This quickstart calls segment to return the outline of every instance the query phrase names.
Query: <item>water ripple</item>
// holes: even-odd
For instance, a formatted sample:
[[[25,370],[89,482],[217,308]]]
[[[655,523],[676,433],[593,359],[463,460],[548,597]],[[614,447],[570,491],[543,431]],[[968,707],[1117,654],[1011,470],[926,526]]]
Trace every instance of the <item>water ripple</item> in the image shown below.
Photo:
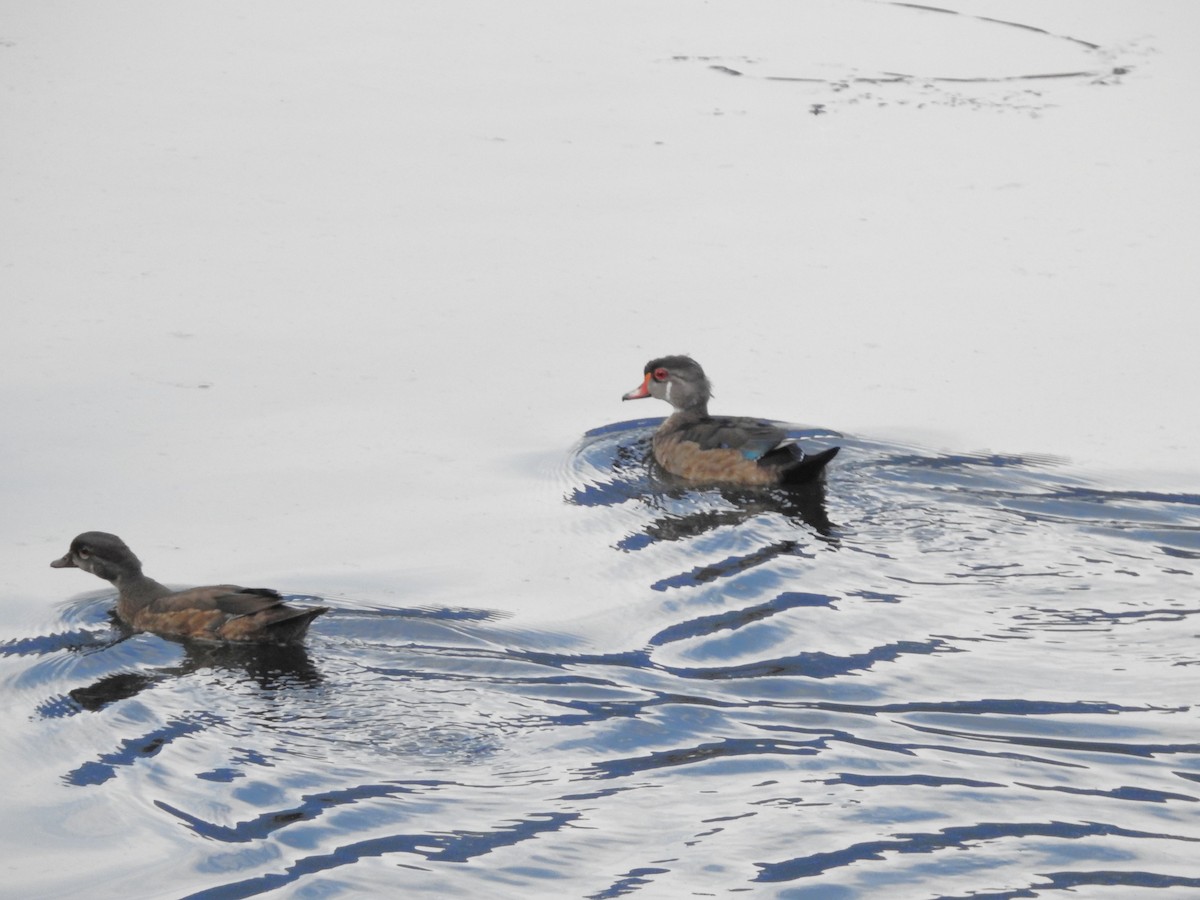
[[[152,858],[173,860],[171,896],[248,897],[277,892],[490,896],[682,896],[776,889],[798,897],[881,896],[901,884],[920,884],[925,895],[1018,897],[1103,886],[1118,891],[1195,887],[1200,723],[1189,673],[1197,663],[1195,566],[1200,539],[1200,503],[1195,495],[1108,490],[1043,457],[935,453],[811,429],[790,429],[808,443],[844,445],[822,491],[692,490],[657,471],[647,458],[651,419],[588,433],[558,471],[562,551],[596,606],[575,602],[568,585],[552,620],[434,597],[405,608],[313,596],[333,609],[315,625],[306,650],[208,648],[124,633],[110,618],[111,592],[66,603],[42,633],[8,635],[0,644],[8,709],[6,750],[40,791],[15,803],[84,834],[115,861],[94,861],[89,878],[129,886],[150,875],[149,864],[116,863],[132,834]],[[43,896],[85,891],[84,876],[47,872]]]

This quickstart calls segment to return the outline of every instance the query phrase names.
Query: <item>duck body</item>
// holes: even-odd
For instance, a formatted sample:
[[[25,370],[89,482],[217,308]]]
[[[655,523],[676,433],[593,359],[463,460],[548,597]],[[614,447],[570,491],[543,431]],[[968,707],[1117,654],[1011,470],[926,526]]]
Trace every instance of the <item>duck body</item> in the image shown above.
[[[119,590],[115,613],[132,630],[151,632],[167,638],[221,642],[287,644],[302,640],[313,619],[327,611],[327,607],[300,608],[289,606],[277,591],[264,588],[246,588],[235,585],[215,585],[174,591],[142,573],[141,562],[120,538],[104,532],[86,532],[76,537],[66,555],[50,564],[56,568],[78,567],[110,582]]]
[[[623,396],[624,400],[656,397],[670,402],[676,411],[657,428],[652,440],[653,455],[660,466],[672,474],[694,482],[754,485],[796,485],[809,483],[821,477],[827,464],[841,449],[836,447],[808,455],[778,426],[768,421],[747,417],[710,416],[706,410],[712,387],[698,363],[686,356],[668,356],[652,360],[645,366],[643,384]]]

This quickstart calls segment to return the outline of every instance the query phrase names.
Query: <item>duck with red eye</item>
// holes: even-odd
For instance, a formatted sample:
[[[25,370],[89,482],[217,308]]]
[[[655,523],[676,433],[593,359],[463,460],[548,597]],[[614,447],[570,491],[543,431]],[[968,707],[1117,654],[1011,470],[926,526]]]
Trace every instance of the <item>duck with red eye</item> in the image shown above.
[[[312,620],[327,611],[327,607],[300,608],[288,606],[279,592],[264,588],[245,588],[234,585],[218,585],[174,591],[142,573],[142,563],[118,536],[102,532],[86,532],[76,537],[65,555],[49,564],[56,568],[79,568],[112,583],[118,590],[116,616],[132,630],[150,632],[169,638],[247,644],[290,644],[302,640]]]
[[[753,418],[709,416],[707,407],[711,394],[711,386],[700,365],[688,356],[677,355],[658,358],[646,363],[642,385],[622,396],[624,401],[652,397],[669,402],[675,411],[658,428],[652,439],[653,457],[664,470],[687,480],[700,483],[756,485],[795,485],[813,482],[821,477],[827,464],[839,451],[839,446],[808,455],[775,424]]]

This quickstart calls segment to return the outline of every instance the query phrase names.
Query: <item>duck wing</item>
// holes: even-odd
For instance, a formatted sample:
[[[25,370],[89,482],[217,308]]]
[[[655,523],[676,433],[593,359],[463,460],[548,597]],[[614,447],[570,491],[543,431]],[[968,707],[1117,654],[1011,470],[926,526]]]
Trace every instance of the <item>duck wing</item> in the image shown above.
[[[148,606],[148,611],[155,614],[194,611],[216,611],[232,616],[252,615],[282,605],[285,599],[275,590],[263,588],[245,588],[235,585],[215,585],[188,589],[155,600]]]
[[[706,417],[688,425],[681,439],[697,443],[702,450],[728,449],[737,450],[746,460],[757,460],[781,445],[787,436],[784,430],[769,422],[746,417]]]
[[[135,629],[154,632],[165,637],[214,641],[285,644],[302,640],[312,619],[328,611],[328,607],[289,607],[277,591],[263,588],[245,588],[234,585],[217,585],[188,589],[156,599],[132,614],[128,622]]]

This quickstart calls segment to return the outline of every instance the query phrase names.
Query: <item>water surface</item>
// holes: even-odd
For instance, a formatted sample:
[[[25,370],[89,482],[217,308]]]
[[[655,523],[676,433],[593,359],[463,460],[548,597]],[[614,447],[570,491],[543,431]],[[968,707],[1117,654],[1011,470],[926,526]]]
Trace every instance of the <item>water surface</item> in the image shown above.
[[[118,5],[9,4],[0,43],[0,113],[13,135],[0,144],[6,238],[0,245],[0,408],[6,428],[0,527],[0,752],[8,774],[0,799],[5,893],[16,897],[615,896],[968,897],[1195,895],[1196,847],[1197,419],[1188,403],[1197,382],[1195,13],[1177,2],[1007,1],[1004,10],[845,0],[562,4],[216,3],[173,6],[130,0]],[[796,428],[807,444],[843,444],[823,493],[690,490],[647,469],[648,420],[582,432],[618,416],[648,357],[691,351],[717,383],[718,411],[827,422],[859,436]],[[100,581],[46,566],[89,527],[122,534],[160,580],[274,586],[328,606],[303,650],[247,652],[120,636]]]
[[[792,432],[809,446],[843,445],[825,486],[798,492],[690,489],[663,479],[646,462],[652,419],[602,427],[584,437],[553,478],[562,485],[566,544],[582,578],[604,577],[608,607],[552,624],[487,608],[381,608],[343,598],[315,624],[307,649],[262,652],[183,646],[142,634],[122,641],[108,618],[110,594],[90,594],[62,605],[53,626],[3,642],[9,756],[28,774],[25,814],[60,822],[62,842],[80,844],[80,861],[20,876],[23,897],[81,894],[99,877],[132,896],[327,896],[401,889],[406,896],[717,896],[746,891],[778,897],[1128,895],[1133,888],[1200,888],[1195,804],[1200,795],[1200,752],[1194,696],[1200,553],[1200,496],[1125,491],[1091,483],[1050,459],[942,454],[803,428]]]

